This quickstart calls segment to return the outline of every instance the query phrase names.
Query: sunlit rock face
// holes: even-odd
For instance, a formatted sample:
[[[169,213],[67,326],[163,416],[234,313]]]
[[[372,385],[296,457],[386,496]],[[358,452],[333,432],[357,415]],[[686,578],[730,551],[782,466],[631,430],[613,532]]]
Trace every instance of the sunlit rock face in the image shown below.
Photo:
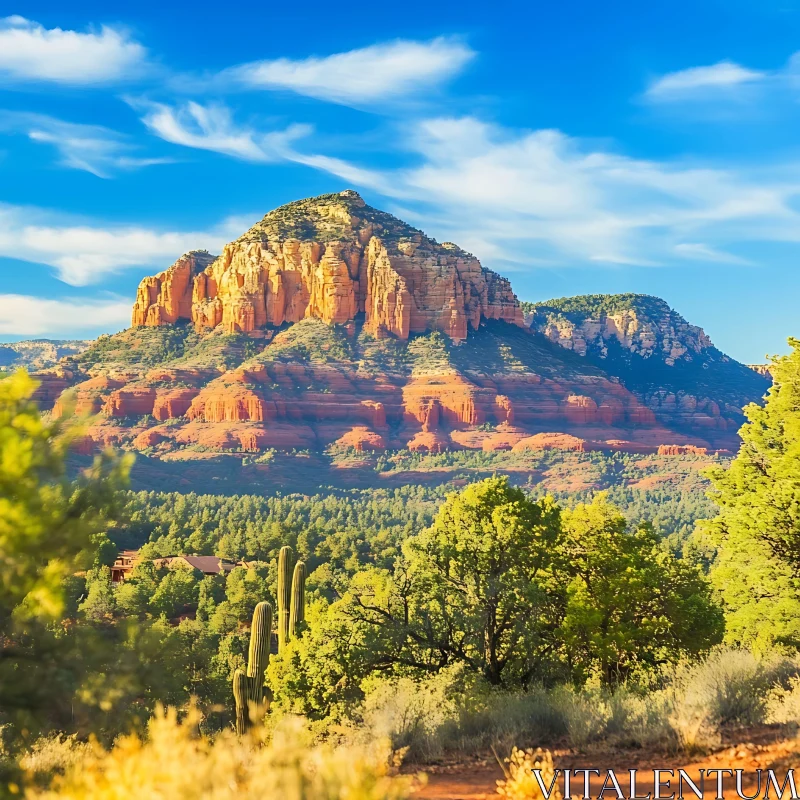
[[[217,259],[203,252],[187,253],[166,271],[141,281],[132,315],[132,325],[157,326],[190,319],[199,330],[221,327],[226,332],[254,332],[311,317],[330,323],[347,323],[363,312],[367,330],[377,337],[391,335],[405,341],[411,333],[439,330],[458,342],[466,338],[468,329],[478,327],[482,319],[502,320],[522,326],[522,311],[508,281],[485,267],[473,256],[450,243],[440,244],[390,215],[366,205],[357,192],[347,191],[289,204],[273,211],[236,241],[227,245]]]
[[[769,379],[720,353],[701,329],[691,325],[659,298],[636,295],[595,295],[520,305],[507,280],[482,266],[476,258],[453,244],[439,243],[392,216],[369,206],[353,191],[294,202],[274,210],[216,256],[203,251],[188,252],[162,273],[145,278],[138,288],[129,329],[85,345],[89,348],[40,376],[37,400],[59,417],[73,409],[92,416],[80,446],[85,453],[113,444],[167,460],[199,460],[223,453],[247,458],[271,448],[298,451],[346,448],[362,455],[402,449],[426,453],[461,449],[531,451],[542,450],[630,452],[670,457],[736,449],[744,404],[762,397]]]

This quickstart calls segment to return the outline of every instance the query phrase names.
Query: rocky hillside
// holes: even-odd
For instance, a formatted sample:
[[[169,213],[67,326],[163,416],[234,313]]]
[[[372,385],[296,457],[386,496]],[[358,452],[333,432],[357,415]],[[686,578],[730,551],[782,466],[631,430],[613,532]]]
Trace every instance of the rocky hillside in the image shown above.
[[[579,355],[614,375],[646,405],[658,414],[694,414],[719,408],[723,416],[735,419],[743,405],[761,397],[766,390],[765,373],[759,373],[727,356],[716,348],[702,328],[691,324],[659,298],[645,295],[621,294],[617,295],[589,295],[523,304],[526,324],[558,345]]]
[[[142,281],[134,305],[131,329],[99,340],[43,375],[38,398],[56,414],[75,403],[78,411],[97,415],[81,447],[85,452],[110,444],[139,451],[164,462],[215,458],[268,459],[272,448],[284,451],[485,450],[594,450],[673,454],[736,449],[742,403],[761,398],[769,381],[720,353],[704,334],[655,298],[623,296],[573,298],[526,306],[526,316],[507,282],[455,245],[439,244],[391,216],[366,205],[354,191],[292,203],[272,212],[216,257],[203,252],[187,253],[166,271]]]
[[[602,359],[637,356],[644,359],[653,359],[672,367],[679,361],[692,362],[713,347],[709,338],[701,328],[690,324],[664,301],[653,296],[632,294],[588,295],[555,299],[541,303],[523,303],[526,322],[554,342],[583,356],[587,355]]]

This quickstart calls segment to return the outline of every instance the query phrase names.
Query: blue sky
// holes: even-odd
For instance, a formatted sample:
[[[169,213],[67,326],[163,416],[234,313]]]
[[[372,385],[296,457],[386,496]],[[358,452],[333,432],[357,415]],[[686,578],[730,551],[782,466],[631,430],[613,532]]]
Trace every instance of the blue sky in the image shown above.
[[[511,280],[520,299],[537,300],[572,294],[631,291],[662,296],[691,322],[703,326],[720,348],[746,362],[785,350],[786,336],[800,335],[800,141],[800,3],[784,1],[486,3],[299,3],[55,2],[0,3],[0,339],[88,336],[125,327],[138,280],[168,266],[184,250],[201,247],[216,251],[275,206],[302,197],[354,187],[372,204],[396,214],[440,240],[454,240]]]

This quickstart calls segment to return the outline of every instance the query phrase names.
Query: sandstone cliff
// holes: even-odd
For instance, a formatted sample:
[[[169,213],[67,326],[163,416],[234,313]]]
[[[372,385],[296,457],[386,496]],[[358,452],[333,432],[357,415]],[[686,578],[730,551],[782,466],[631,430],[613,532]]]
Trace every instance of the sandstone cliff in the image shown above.
[[[667,454],[733,448],[739,420],[720,407],[664,397],[660,406],[649,406],[616,379],[576,355],[567,353],[543,338],[501,321],[486,321],[458,346],[439,332],[413,335],[411,342],[374,338],[360,321],[354,328],[309,318],[287,327],[269,340],[250,340],[252,347],[242,348],[247,334],[210,333],[198,338],[189,326],[132,329],[100,342],[74,374],[72,399],[55,401],[55,414],[69,406],[98,415],[82,445],[85,452],[111,444],[167,458],[204,458],[210,453],[258,453],[268,449],[321,451],[334,444],[361,452],[404,449],[427,452],[458,449],[497,450],[550,449],[623,451]],[[159,349],[158,338],[173,337],[183,330],[186,350],[156,366],[130,359],[139,348],[149,354]],[[52,402],[68,383],[64,379],[44,385],[41,400]]]
[[[690,324],[662,300],[651,296],[627,294],[623,295],[591,295],[566,298],[533,304],[526,304],[526,323],[554,342],[583,356],[590,352],[601,358],[608,358],[610,345],[640,357],[660,359],[670,367],[680,360],[691,361],[713,346],[710,339],[701,328]]]
[[[220,328],[227,333],[242,332],[257,335],[266,328],[313,317],[327,323],[345,323],[364,313],[365,329],[374,336],[392,335],[404,341],[412,334],[437,329],[459,342],[484,319],[497,319],[523,325],[522,311],[508,281],[485,267],[473,256],[450,243],[440,244],[390,215],[370,207],[353,191],[294,202],[275,210],[236,241],[227,245],[217,259],[198,252],[183,255],[169,270],[141,281],[132,315],[132,325],[158,326],[190,319],[199,330]]]
[[[772,364],[748,364],[747,366],[754,371],[760,375],[772,380]]]
[[[715,349],[706,335],[656,298],[631,295],[577,297],[526,306],[526,320],[509,283],[453,244],[439,244],[394,217],[370,207],[353,191],[288,204],[272,212],[216,257],[202,251],[188,252],[164,272],[144,279],[138,290],[130,329],[101,339],[45,375],[37,397],[58,416],[70,408],[95,415],[81,452],[109,445],[142,451],[164,460],[199,460],[222,454],[245,459],[271,448],[287,451],[350,448],[358,452],[406,449],[427,452],[456,449],[614,451],[672,456],[735,450],[744,403],[760,399],[769,381]]]
[[[717,349],[702,329],[689,323],[661,299],[645,295],[624,294],[620,295],[589,295],[524,305],[527,325],[553,342],[614,374],[659,419],[668,424],[691,428],[730,430],[742,422],[741,407],[749,402],[760,400],[769,386],[764,376],[733,360]]]

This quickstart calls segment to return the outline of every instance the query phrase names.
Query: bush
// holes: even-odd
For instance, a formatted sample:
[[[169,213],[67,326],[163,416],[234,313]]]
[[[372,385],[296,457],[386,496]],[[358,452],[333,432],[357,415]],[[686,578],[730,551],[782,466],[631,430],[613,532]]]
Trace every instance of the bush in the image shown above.
[[[509,751],[513,746],[552,741],[566,732],[564,715],[547,690],[535,689],[526,693],[501,691],[474,677],[458,665],[425,680],[417,681],[406,678],[398,680],[372,680],[365,682],[366,698],[351,717],[354,727],[350,733],[358,741],[386,737],[395,750],[404,750],[405,761],[420,763],[438,759],[447,754],[465,754],[488,750]]]
[[[786,685],[790,678],[800,673],[800,663],[787,657],[778,656],[760,659],[749,651],[730,648],[720,648],[698,663],[680,665],[675,668],[670,677],[683,705],[703,707],[708,717],[718,724],[756,724],[764,721],[769,690],[777,684]]]
[[[90,754],[92,748],[87,743],[77,741],[76,735],[66,736],[62,734],[47,737],[41,737],[32,744],[28,750],[20,760],[20,766],[31,779],[38,785],[45,786],[49,784],[56,775],[62,775],[69,769],[77,767],[81,760]]]
[[[549,796],[549,800],[561,800],[562,796],[557,783],[557,778],[551,752],[540,749],[523,751],[513,747],[510,758],[506,759],[503,766],[505,779],[498,782],[497,794],[509,800],[544,800],[544,795],[539,784],[533,775],[533,770],[538,770],[542,783],[546,787],[553,787]]]
[[[460,754],[553,744],[565,734],[571,747],[580,750],[602,741],[612,746],[645,748],[665,752],[704,752],[720,745],[722,725],[774,722],[800,724],[800,666],[795,660],[779,657],[759,660],[749,652],[720,648],[703,660],[665,668],[650,689],[623,685],[616,688],[559,686],[551,689],[535,687],[524,693],[498,690],[456,667],[424,680],[382,679],[365,684],[366,697],[359,709],[349,716],[356,738],[388,737],[394,749],[407,749],[406,760],[425,763],[448,754]]]
[[[720,726],[728,724],[757,724],[766,721],[770,690],[777,685],[786,686],[791,678],[800,671],[800,664],[793,659],[779,656],[760,659],[748,651],[729,648],[719,648],[697,664],[682,663],[674,668],[669,676],[673,698],[670,722],[677,734],[680,745],[687,751],[704,751],[718,745],[721,739]]]
[[[109,752],[97,747],[68,770],[64,776],[55,778],[50,788],[29,790],[26,797],[50,800],[68,797],[72,800],[105,800],[110,797],[122,800],[165,796],[179,800],[243,800],[270,797],[291,797],[297,800],[400,800],[409,796],[410,779],[391,776],[385,755],[374,749],[307,747],[302,744],[299,723],[293,722],[279,726],[269,744],[255,738],[239,740],[230,733],[223,733],[213,741],[196,733],[200,715],[191,709],[184,722],[179,722],[177,711],[158,711],[150,723],[146,739],[133,735],[121,738]]]
[[[789,687],[777,686],[768,693],[766,704],[766,719],[767,723],[787,724],[795,727],[800,727],[800,677],[794,677],[789,680]]]

